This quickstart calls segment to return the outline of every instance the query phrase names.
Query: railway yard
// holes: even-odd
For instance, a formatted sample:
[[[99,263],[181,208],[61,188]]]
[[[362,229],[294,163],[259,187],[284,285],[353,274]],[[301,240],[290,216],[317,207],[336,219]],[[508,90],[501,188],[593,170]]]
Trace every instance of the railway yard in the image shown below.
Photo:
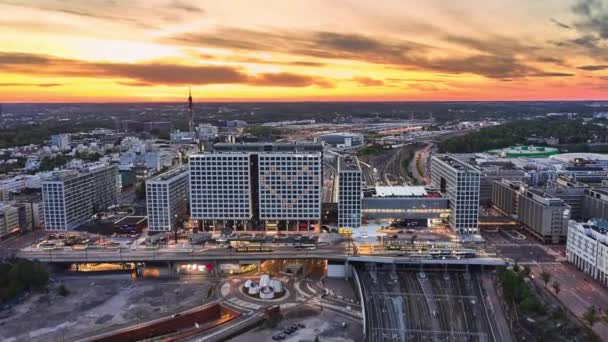
[[[361,280],[365,301],[367,341],[461,341],[465,342],[478,341],[498,341],[493,333],[496,322],[491,321],[482,292],[480,274],[476,272],[454,271],[426,271],[422,273],[415,270],[390,270],[376,269],[372,266],[366,266],[358,272]]]
[[[377,153],[361,156],[359,160],[363,162],[362,169],[365,181],[369,186],[378,185],[416,185],[417,181],[409,169],[410,162],[414,157],[416,151],[422,147],[417,144],[411,144],[395,148],[382,150],[381,153]]]

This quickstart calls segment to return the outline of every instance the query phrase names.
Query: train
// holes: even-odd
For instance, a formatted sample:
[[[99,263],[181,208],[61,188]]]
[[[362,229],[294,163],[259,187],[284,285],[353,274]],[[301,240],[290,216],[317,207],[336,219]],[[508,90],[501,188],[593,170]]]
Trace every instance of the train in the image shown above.
[[[384,247],[388,250],[397,251],[405,253],[409,256],[416,256],[420,257],[429,256],[434,259],[454,259],[473,258],[477,257],[477,252],[473,249],[448,249],[444,248],[442,249],[434,248],[430,249],[418,248],[414,246],[408,245],[389,244]]]
[[[235,249],[235,251],[239,253],[266,253],[273,252],[273,249],[269,247],[255,246],[242,246]]]
[[[465,258],[474,258],[477,256],[477,252],[472,249],[458,249],[454,250],[444,249],[437,249],[435,250],[431,250],[429,254],[434,259],[450,259],[454,258],[458,259]]]

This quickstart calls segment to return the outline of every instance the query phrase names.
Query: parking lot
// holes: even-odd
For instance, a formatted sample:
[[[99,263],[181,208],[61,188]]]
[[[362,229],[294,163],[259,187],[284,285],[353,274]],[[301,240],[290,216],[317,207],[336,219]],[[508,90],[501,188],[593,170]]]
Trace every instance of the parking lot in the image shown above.
[[[283,339],[276,339],[274,340],[293,341],[312,341],[318,336],[320,341],[327,342],[361,342],[365,340],[361,334],[362,328],[362,324],[360,321],[337,315],[331,311],[323,310],[319,308],[306,305],[302,305],[295,310],[291,310],[285,313],[284,317],[276,326],[264,325],[257,327],[230,340],[231,342],[272,341],[274,336],[283,335]],[[288,328],[298,324],[304,325],[290,334],[283,332]]]

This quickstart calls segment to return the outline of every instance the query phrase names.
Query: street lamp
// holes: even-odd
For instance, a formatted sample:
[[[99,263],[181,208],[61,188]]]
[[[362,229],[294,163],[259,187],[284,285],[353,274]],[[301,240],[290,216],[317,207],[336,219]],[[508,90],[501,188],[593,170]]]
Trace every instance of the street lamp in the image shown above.
[[[174,216],[175,220],[174,229],[174,241],[177,246],[178,238],[178,233],[177,220],[178,216],[176,213]]]

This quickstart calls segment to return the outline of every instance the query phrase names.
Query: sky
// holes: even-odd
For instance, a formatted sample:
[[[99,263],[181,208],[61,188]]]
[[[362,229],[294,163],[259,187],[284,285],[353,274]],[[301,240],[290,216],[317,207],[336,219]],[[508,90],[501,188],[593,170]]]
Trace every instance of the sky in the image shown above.
[[[90,102],[183,101],[190,86],[195,101],[312,101],[595,100],[608,100],[608,0],[373,0],[208,0],[0,0],[0,102]]]

